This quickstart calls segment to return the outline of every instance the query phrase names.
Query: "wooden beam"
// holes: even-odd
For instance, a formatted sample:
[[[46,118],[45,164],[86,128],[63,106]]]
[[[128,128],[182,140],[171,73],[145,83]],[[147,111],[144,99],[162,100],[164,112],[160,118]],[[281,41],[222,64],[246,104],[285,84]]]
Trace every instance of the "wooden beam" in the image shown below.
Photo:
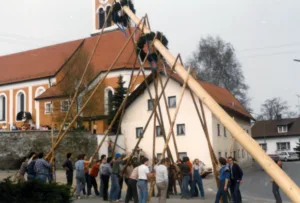
[[[213,114],[226,128],[243,148],[252,155],[252,156],[272,178],[280,187],[294,203],[300,203],[300,189],[290,177],[268,156],[261,148],[256,141],[245,132],[225,111],[206,91],[196,80],[190,77],[188,81],[188,85],[196,96],[208,107]],[[175,59],[165,46],[158,40],[154,40],[154,46],[162,55],[169,64],[174,64]],[[187,77],[188,73],[182,65],[177,63],[175,67],[176,73],[183,79]],[[138,24],[140,21],[138,17],[132,12],[128,6],[124,6],[123,9],[125,13],[129,16],[134,23]],[[147,27],[141,28],[143,27],[139,26],[145,34],[151,32]]]

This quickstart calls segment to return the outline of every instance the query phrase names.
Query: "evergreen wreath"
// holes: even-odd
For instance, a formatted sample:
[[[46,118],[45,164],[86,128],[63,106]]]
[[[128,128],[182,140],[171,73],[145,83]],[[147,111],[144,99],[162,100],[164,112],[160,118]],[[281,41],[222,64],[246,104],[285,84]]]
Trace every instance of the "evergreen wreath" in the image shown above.
[[[115,24],[116,23],[121,24],[125,27],[129,26],[128,25],[129,17],[125,12],[122,12],[122,7],[124,6],[128,6],[133,13],[137,12],[136,11],[133,4],[131,0],[122,0],[119,2],[115,2],[114,6],[113,7],[112,14],[112,18]]]
[[[155,32],[150,32],[152,33],[149,33],[140,37],[137,43],[137,48],[136,52],[138,53],[141,58],[142,62],[144,60],[147,54],[144,50],[144,47],[147,42],[148,47],[151,44],[155,37],[156,34],[156,39],[158,39],[166,48],[168,45],[168,41],[166,37],[160,32],[157,32],[157,34],[153,33]],[[160,53],[154,52],[150,53],[149,52],[147,59],[150,63],[153,62],[157,62],[158,60],[158,54]]]

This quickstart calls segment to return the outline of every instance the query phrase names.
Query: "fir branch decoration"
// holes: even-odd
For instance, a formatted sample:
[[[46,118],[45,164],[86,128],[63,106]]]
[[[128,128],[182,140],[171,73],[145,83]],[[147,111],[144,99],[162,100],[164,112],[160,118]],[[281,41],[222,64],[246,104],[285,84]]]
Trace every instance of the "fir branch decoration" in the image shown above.
[[[156,34],[156,39],[160,40],[162,44],[166,47],[168,46],[168,41],[166,37],[160,32],[158,32],[155,34],[154,32],[150,32],[152,33],[149,33],[140,37],[137,43],[137,48],[136,52],[138,53],[141,58],[141,60],[144,60],[147,54],[144,50],[144,46],[145,46],[147,42],[148,47],[151,44],[155,37]],[[157,62],[158,58],[158,52],[152,52],[151,54],[150,52],[147,58],[147,59],[150,63],[153,62]]]
[[[122,11],[122,7],[124,6],[128,6],[133,13],[137,12],[136,11],[133,4],[131,0],[121,0],[120,2],[116,2],[113,7],[112,14],[112,18],[115,24],[116,23],[121,24],[125,27],[129,26],[128,25],[129,20],[129,16],[124,12]]]

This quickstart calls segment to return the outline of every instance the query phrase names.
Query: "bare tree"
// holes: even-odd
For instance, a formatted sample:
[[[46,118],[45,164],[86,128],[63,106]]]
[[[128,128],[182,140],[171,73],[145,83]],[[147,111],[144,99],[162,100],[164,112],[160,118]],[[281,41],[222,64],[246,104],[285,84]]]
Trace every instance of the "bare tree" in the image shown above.
[[[62,76],[61,80],[57,84],[58,89],[70,104],[77,89],[79,89],[79,93],[84,93],[82,97],[78,95],[74,102],[74,106],[71,107],[72,111],[70,112],[68,120],[72,120],[77,111],[85,101],[89,94],[88,87],[94,78],[95,76],[93,67],[90,64],[88,67],[82,82],[80,86],[79,83],[89,58],[89,54],[82,49],[79,49],[69,61],[67,62],[62,70],[61,76]],[[93,98],[85,108],[85,113],[89,116],[94,109],[98,102],[98,101]],[[55,120],[56,122],[61,123],[66,115],[61,113],[56,113]],[[60,103],[56,101],[54,104],[56,106],[54,109],[59,111],[60,107]]]
[[[207,38],[201,38],[200,43],[199,41],[198,49],[188,61],[189,64],[196,68],[197,74],[198,79],[210,82],[218,86],[226,88],[234,95],[249,112],[253,111],[250,107],[250,98],[247,96],[248,86],[245,82],[245,79],[241,67],[240,63],[236,57],[234,47],[229,43],[227,43],[219,37],[208,36]]]
[[[277,97],[274,98],[270,99],[269,99],[264,102],[261,106],[261,114],[256,118],[259,120],[274,120],[280,118],[288,118],[295,117],[296,115],[296,113],[292,111],[290,111],[290,107],[288,106],[287,101],[283,101],[281,98]]]

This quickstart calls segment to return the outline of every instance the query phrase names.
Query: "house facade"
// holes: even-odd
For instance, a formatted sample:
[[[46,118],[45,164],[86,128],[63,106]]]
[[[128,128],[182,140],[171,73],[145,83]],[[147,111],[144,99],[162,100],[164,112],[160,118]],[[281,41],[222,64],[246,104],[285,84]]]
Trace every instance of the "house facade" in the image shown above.
[[[94,24],[93,33],[91,37],[63,43],[0,57],[0,68],[2,71],[0,78],[0,129],[6,130],[10,130],[13,125],[20,127],[27,123],[39,129],[43,126],[54,126],[59,129],[69,107],[72,99],[72,95],[86,64],[81,61],[85,60],[87,62],[97,41],[107,15],[103,15],[109,8],[113,2],[112,0],[92,0],[93,6],[93,11],[92,15]],[[125,87],[128,87],[130,77],[136,58],[134,42],[130,41],[128,45],[113,67],[110,67],[126,42],[129,34],[127,29],[127,36],[115,26],[109,18],[108,23],[105,28],[105,31],[95,50],[88,73],[90,73],[85,82],[85,92],[81,92],[74,105],[71,107],[72,111],[67,123],[71,121],[87,98],[88,93],[91,92],[99,80],[103,78],[107,71],[111,68],[110,72],[92,99],[93,103],[92,108],[87,108],[81,115],[81,119],[85,128],[91,130],[93,125],[97,125],[97,133],[101,134],[107,126],[106,117],[108,113],[108,107],[118,81],[118,77],[122,75],[125,82]],[[139,59],[136,64],[133,76],[137,78],[134,88],[140,84],[143,80],[143,75],[136,76],[140,65]],[[149,74],[149,65],[145,65],[145,75]],[[138,40],[139,34],[134,35],[134,40]],[[82,54],[86,56],[82,60]],[[74,75],[78,76],[74,80]]]
[[[293,152],[300,138],[300,118],[292,118],[290,119],[281,119],[265,121],[258,121],[253,125],[252,130],[252,136],[266,152],[268,154],[278,154],[283,151],[289,151]]]
[[[191,97],[189,90],[186,88],[174,127],[175,138],[178,146],[179,157],[188,156],[191,160],[198,158],[210,167],[211,163],[207,142]],[[122,132],[124,136],[125,144],[124,148],[129,152],[133,149],[138,139],[142,134],[145,125],[152,111],[153,107],[148,92],[145,88],[145,85],[140,85],[132,94],[122,122]],[[217,157],[224,157],[235,156],[241,165],[249,165],[253,160],[244,149],[232,139],[230,134],[214,116],[210,110],[204,104],[204,108],[210,140],[212,144]],[[237,122],[251,137],[250,122],[252,117],[237,100],[233,97],[229,91],[206,82],[200,82],[203,87]],[[179,101],[182,84],[178,76],[174,75],[168,84],[165,91],[168,102],[168,107],[172,119]],[[146,156],[152,159],[153,137],[154,123],[153,117],[145,133],[139,146],[143,150]],[[156,121],[155,155],[160,158],[164,145],[164,141],[159,124]],[[168,120],[167,114],[163,98],[160,101],[165,130],[167,135],[170,126]],[[175,159],[175,149],[172,138],[169,144],[173,156]],[[154,82],[151,82],[150,89],[152,95],[155,95],[154,86]],[[167,76],[162,76],[163,83],[167,81]],[[158,87],[158,93],[162,89]],[[201,108],[199,103],[196,104]]]

